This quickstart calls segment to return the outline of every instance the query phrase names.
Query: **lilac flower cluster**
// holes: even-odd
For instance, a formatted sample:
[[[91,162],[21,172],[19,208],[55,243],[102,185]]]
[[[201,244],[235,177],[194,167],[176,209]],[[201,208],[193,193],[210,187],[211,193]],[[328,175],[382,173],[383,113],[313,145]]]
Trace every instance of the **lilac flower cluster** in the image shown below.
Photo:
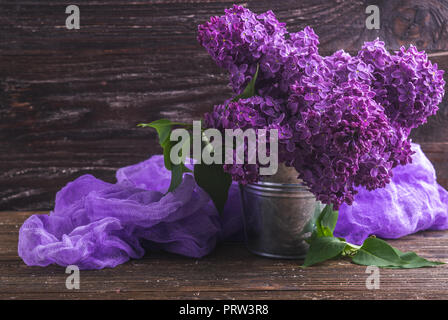
[[[367,85],[355,80],[350,80],[339,87],[334,87],[331,93],[322,98],[310,100],[304,97],[302,86],[293,86],[293,93],[290,98],[290,103],[301,104],[300,112],[296,116],[289,119],[289,125],[294,124],[294,135],[285,147],[288,155],[282,160],[288,164],[294,166],[302,178],[319,200],[325,203],[332,203],[337,206],[344,202],[351,204],[356,193],[354,186],[361,185],[371,190],[376,188],[383,187],[390,182],[392,168],[398,164],[398,159],[403,159],[404,164],[410,161],[410,145],[407,139],[403,141],[390,124],[383,108],[371,98],[372,92]]]
[[[254,74],[258,64],[261,71],[258,78],[257,87],[261,95],[268,95],[277,98],[284,96],[288,92],[290,84],[294,83],[305,71],[310,72],[314,66],[313,57],[318,56],[318,38],[312,29],[308,27],[297,33],[290,34],[286,31],[285,24],[278,21],[272,11],[258,15],[243,7],[236,5],[229,9],[225,10],[225,15],[220,17],[212,17],[210,21],[198,27],[198,40],[205,48],[218,65],[228,70],[230,74],[230,84],[236,94],[241,93]]]
[[[224,105],[215,105],[213,112],[205,114],[204,119],[207,127],[216,128],[223,132],[226,129],[242,129],[240,130],[254,129],[258,135],[258,129],[279,129],[279,142],[289,139],[283,132],[284,128],[279,125],[284,118],[277,118],[274,116],[280,108],[280,104],[270,97],[265,97],[255,96],[247,99],[241,99],[236,102],[230,102]],[[243,164],[238,164],[235,162],[236,158],[236,149],[233,156],[234,164],[224,164],[223,166],[225,171],[232,175],[232,180],[245,184],[255,182],[259,179],[259,164],[249,164],[246,162]],[[247,160],[249,155],[246,143],[245,144],[244,155]]]
[[[443,71],[429,61],[424,52],[418,52],[415,47],[402,48],[393,55],[388,52],[381,41],[366,42],[357,55],[353,56],[341,50],[328,57],[321,57],[318,52],[318,37],[310,27],[296,33],[287,33],[285,24],[279,23],[271,11],[258,15],[240,6],[226,10],[224,17],[212,17],[209,23],[199,26],[198,40],[208,51],[217,64],[229,71],[231,85],[236,95],[241,93],[253,76],[259,64],[259,74],[256,82],[257,96],[214,107],[214,111],[205,115],[206,126],[221,129],[274,128],[279,130],[279,161],[295,168],[299,176],[321,202],[338,206],[345,202],[351,204],[356,193],[355,186],[362,186],[370,190],[383,187],[391,180],[392,168],[412,162],[409,136],[411,129],[425,123],[428,116],[435,114],[444,94]],[[258,181],[258,165],[225,165],[224,169],[232,175],[233,179],[242,183]]]
[[[365,43],[357,55],[361,60],[369,64],[373,67],[373,73],[374,79],[371,84],[375,89],[376,95],[375,100],[381,104],[385,109],[387,115],[391,120],[396,125],[410,130],[426,122],[427,117],[435,114],[438,109],[437,105],[441,102],[444,94],[444,86],[443,71],[438,69],[437,64],[432,64],[424,52],[419,52],[416,47],[411,45],[408,49],[403,47],[393,55],[390,55],[384,47],[384,42],[377,40]]]

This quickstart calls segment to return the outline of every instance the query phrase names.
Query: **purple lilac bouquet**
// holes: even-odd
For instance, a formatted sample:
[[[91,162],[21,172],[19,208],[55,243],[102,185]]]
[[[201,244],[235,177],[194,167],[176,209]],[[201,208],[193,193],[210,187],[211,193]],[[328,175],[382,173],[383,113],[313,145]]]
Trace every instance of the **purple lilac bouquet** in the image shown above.
[[[428,116],[435,114],[444,94],[443,71],[429,61],[426,54],[411,46],[390,54],[379,39],[365,43],[355,57],[341,50],[328,57],[321,57],[318,52],[319,38],[310,27],[295,33],[288,33],[284,23],[279,23],[272,11],[258,15],[243,7],[236,5],[226,10],[224,16],[211,18],[209,22],[199,26],[198,40],[207,50],[216,63],[230,72],[230,84],[236,96],[242,93],[245,87],[253,78],[259,68],[256,80],[256,96],[215,106],[213,111],[205,115],[205,125],[222,130],[229,128],[277,129],[279,133],[279,161],[295,168],[299,176],[321,202],[339,207],[343,203],[352,204],[356,191],[355,187],[362,186],[370,190],[383,187],[390,182],[394,166],[410,163],[412,154],[409,136],[411,129],[425,123]],[[224,170],[232,175],[232,179],[244,184],[257,181],[259,165],[224,165]]]

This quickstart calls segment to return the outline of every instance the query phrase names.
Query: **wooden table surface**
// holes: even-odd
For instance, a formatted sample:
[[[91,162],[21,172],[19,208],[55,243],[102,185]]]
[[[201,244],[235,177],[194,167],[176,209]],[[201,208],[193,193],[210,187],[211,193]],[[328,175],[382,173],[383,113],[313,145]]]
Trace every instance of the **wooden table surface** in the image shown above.
[[[167,253],[147,254],[142,260],[133,260],[112,269],[88,271],[80,270],[80,289],[68,290],[65,285],[66,277],[65,268],[59,266],[39,267],[27,267],[17,255],[17,245],[19,229],[23,221],[34,212],[0,212],[0,299],[448,299],[448,265],[431,268],[402,270],[396,269],[380,269],[380,288],[376,290],[367,290],[366,285],[367,275],[365,267],[352,264],[345,260],[336,260],[305,269],[300,268],[301,260],[277,260],[258,257],[248,252],[241,243],[226,243],[221,245],[210,255],[201,259],[193,259]],[[390,240],[391,244],[402,250],[412,250],[426,258],[437,259],[448,262],[448,231],[428,231],[405,237],[399,240]]]

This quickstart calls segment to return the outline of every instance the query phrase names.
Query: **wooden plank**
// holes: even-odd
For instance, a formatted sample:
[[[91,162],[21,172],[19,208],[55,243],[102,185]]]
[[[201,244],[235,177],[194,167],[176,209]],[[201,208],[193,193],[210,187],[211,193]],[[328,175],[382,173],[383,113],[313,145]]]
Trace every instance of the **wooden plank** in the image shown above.
[[[18,294],[12,293],[0,293],[0,300],[16,300],[20,299],[33,300],[137,300],[174,300],[178,299],[187,300],[443,300],[447,299],[446,291],[421,292],[412,290],[408,291],[367,290],[365,291],[329,291],[325,290],[317,291],[309,291],[305,290],[297,291],[234,291],[220,292],[208,291],[186,292],[171,291],[151,292],[138,292],[117,290],[114,292],[100,292],[94,293],[70,291],[65,292],[49,293],[22,293]]]
[[[136,123],[162,118],[168,118],[186,121],[199,118],[215,104],[220,103],[231,95],[225,72],[216,67],[195,39],[197,26],[213,15],[219,15],[234,2],[229,0],[161,1],[142,1],[104,0],[81,4],[81,30],[65,30],[65,4],[52,1],[33,2],[20,0],[0,2],[0,162],[0,210],[13,209],[51,209],[55,193],[68,182],[86,172],[113,183],[116,168],[139,162],[160,151],[156,145],[154,131],[136,128]],[[236,1],[259,13],[272,9],[282,21],[286,22],[290,31],[299,30],[307,25],[313,26],[320,37],[322,55],[343,48],[349,51],[356,51],[364,41],[379,37],[385,40],[390,49],[397,49],[400,45],[412,43],[435,54],[432,59],[447,69],[448,35],[446,31],[448,0],[378,1],[381,15],[381,30],[366,30],[365,25],[365,1],[314,0],[294,1],[253,0],[249,1]],[[447,141],[448,108],[445,101],[437,116],[413,134],[415,141],[423,143]],[[441,173],[441,183],[447,188],[446,169],[447,157],[428,155]]]
[[[368,274],[365,267],[352,264],[345,260],[330,261],[314,267],[304,269],[299,267],[302,261],[261,258],[250,253],[240,243],[226,243],[217,247],[213,253],[201,259],[193,259],[166,253],[148,253],[143,259],[130,261],[113,269],[93,270],[80,271],[81,289],[74,291],[68,291],[65,286],[66,277],[65,268],[59,266],[37,267],[27,267],[17,255],[18,229],[12,227],[23,222],[32,212],[0,212],[0,221],[11,228],[9,232],[0,232],[0,299],[189,299],[362,299],[426,299],[433,298],[444,299],[448,298],[448,266],[444,265],[436,268],[430,268],[403,270],[395,269],[380,269],[380,290],[368,290],[365,285]],[[390,240],[391,244],[402,250],[412,250],[427,258],[436,259],[448,262],[448,231],[434,231],[418,233],[398,240]]]
[[[25,292],[20,294],[12,293],[4,293],[0,292],[0,300],[16,300],[20,299],[31,300],[175,300],[179,299],[186,300],[446,300],[448,296],[445,291],[440,291],[422,292],[411,290],[396,291],[378,290],[354,291],[329,291],[325,290],[317,291],[310,291],[306,290],[296,291],[230,291],[223,292],[209,291],[184,292],[174,291],[167,291],[153,292],[149,291],[141,292],[137,292],[122,290],[117,290],[114,292],[80,292],[67,290],[66,292],[52,292],[30,293]]]

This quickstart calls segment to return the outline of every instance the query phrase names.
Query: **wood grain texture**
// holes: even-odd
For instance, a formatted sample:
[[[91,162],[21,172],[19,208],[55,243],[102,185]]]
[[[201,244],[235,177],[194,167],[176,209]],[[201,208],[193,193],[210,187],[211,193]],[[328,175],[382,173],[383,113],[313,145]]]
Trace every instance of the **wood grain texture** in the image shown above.
[[[149,253],[143,259],[130,261],[113,269],[80,271],[80,290],[66,290],[65,283],[66,279],[65,268],[57,266],[39,267],[27,267],[17,255],[18,228],[32,212],[0,212],[0,299],[413,299],[448,299],[448,266],[444,265],[434,268],[410,269],[406,270],[394,269],[380,269],[380,290],[366,290],[366,267],[352,264],[346,260],[331,261],[312,267],[303,269],[299,267],[302,261],[270,259],[259,257],[249,253],[240,243],[226,243],[220,246],[210,255],[201,259],[192,259],[165,253]],[[433,231],[419,233],[397,240],[390,240],[391,244],[404,251],[411,250],[426,258],[448,262],[448,231]]]
[[[55,193],[68,182],[83,174],[89,173],[113,183],[115,169],[138,162],[160,151],[155,142],[154,131],[135,128],[138,122],[155,120],[162,117],[184,121],[200,118],[202,114],[230,96],[225,73],[215,65],[196,41],[197,25],[204,22],[212,15],[219,15],[234,2],[244,4],[257,13],[272,9],[281,21],[286,22],[290,31],[295,31],[309,25],[320,35],[321,53],[326,54],[342,48],[348,51],[356,51],[364,41],[381,37],[391,50],[412,43],[433,54],[432,60],[439,63],[442,68],[448,69],[448,0],[368,1],[381,7],[381,30],[366,30],[365,25],[367,1],[319,0],[261,0],[240,2],[227,0],[179,1],[78,1],[81,12],[81,30],[69,30],[65,28],[65,4],[57,1],[5,1],[0,1],[0,209],[48,209],[52,207]],[[448,110],[445,99],[438,114],[430,119],[429,123],[413,133],[414,140],[423,143],[423,148],[437,168],[441,183],[448,188],[448,158],[445,147],[448,140]]]

